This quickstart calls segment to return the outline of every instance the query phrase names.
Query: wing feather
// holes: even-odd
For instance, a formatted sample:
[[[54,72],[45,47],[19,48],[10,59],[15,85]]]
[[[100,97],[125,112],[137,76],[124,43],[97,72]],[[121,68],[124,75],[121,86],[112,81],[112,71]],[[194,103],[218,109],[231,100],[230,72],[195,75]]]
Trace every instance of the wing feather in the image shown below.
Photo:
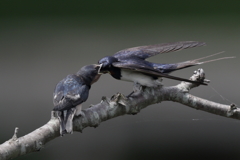
[[[204,42],[190,41],[180,41],[182,42],[169,43],[165,43],[153,45],[143,46],[135,47],[122,50],[114,54],[114,57],[120,59],[125,59],[131,57],[137,57],[143,59],[145,59],[155,55],[165,53],[177,51],[184,49],[196,47],[205,45],[205,43]]]
[[[53,110],[65,110],[76,106],[87,100],[88,96],[89,89],[88,86],[83,83],[82,82],[80,78],[75,75],[68,75],[68,76],[57,84],[55,90],[53,94],[53,100],[54,106],[55,106]]]

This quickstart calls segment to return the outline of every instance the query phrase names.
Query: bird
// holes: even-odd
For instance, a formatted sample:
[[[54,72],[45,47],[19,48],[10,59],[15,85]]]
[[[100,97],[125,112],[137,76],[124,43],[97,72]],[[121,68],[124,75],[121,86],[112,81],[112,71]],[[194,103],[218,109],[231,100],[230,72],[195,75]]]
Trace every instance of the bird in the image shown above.
[[[58,118],[60,122],[60,135],[62,136],[65,134],[73,133],[73,129],[72,122],[74,116],[84,115],[83,114],[82,110],[81,112],[82,107],[82,103],[86,101],[88,98],[90,89],[92,84],[96,82],[100,77],[101,75],[98,70],[100,67],[100,65],[94,64],[90,65],[87,65],[82,67],[76,74],[72,74],[68,75],[56,85],[56,86],[53,93],[53,102],[54,106],[53,111],[57,112]]]
[[[182,41],[178,42],[170,43],[155,44],[157,45],[140,46],[126,49],[119,51],[112,56],[107,56],[99,60],[97,64],[101,64],[101,68],[99,70],[100,74],[104,74],[108,73],[114,78],[118,80],[128,81],[133,82],[141,86],[150,87],[157,87],[162,85],[160,78],[162,77],[182,81],[193,83],[199,85],[208,85],[201,81],[192,81],[188,79],[183,78],[169,75],[171,72],[193,66],[205,63],[222,59],[233,58],[235,57],[225,57],[217,59],[207,61],[203,62],[200,62],[202,59],[217,55],[218,53],[205,57],[193,60],[177,63],[168,64],[162,63],[153,63],[146,60],[146,59],[159,54],[177,51],[184,49],[192,48],[206,45],[205,42],[189,41]]]

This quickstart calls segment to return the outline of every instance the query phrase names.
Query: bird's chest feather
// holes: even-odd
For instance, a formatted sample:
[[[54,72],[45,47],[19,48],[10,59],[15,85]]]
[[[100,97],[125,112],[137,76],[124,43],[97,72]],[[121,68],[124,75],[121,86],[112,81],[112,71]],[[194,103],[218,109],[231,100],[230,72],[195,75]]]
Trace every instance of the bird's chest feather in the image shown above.
[[[143,86],[152,87],[156,87],[156,86],[158,82],[156,81],[159,81],[150,76],[143,74],[139,72],[131,71],[123,69],[121,71],[121,80],[133,82],[138,83]]]

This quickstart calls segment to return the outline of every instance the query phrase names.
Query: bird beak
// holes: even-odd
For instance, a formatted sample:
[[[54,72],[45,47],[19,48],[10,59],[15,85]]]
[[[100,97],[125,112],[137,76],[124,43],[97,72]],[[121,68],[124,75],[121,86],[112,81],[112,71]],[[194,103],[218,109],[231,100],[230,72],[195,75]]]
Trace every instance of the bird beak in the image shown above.
[[[98,67],[99,67],[98,72],[98,74],[104,74],[100,72],[103,64],[99,64]]]

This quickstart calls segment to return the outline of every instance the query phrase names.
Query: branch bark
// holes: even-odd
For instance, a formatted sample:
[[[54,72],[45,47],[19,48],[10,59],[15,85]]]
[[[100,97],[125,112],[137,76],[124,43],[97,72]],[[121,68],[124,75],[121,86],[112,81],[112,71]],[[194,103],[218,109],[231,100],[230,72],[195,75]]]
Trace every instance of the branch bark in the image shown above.
[[[233,104],[226,105],[214,102],[191,95],[189,92],[192,88],[196,87],[198,85],[186,82],[182,82],[175,86],[165,87],[167,86],[161,86],[157,88],[148,88],[135,85],[134,92],[130,97],[126,97],[120,93],[118,93],[110,98],[103,97],[101,102],[88,108],[83,110],[84,115],[79,117],[74,117],[73,127],[75,131],[82,132],[83,129],[87,127],[97,127],[101,122],[106,121],[115,117],[127,114],[136,114],[146,107],[152,104],[160,103],[163,101],[172,101],[177,102],[190,107],[218,115],[232,118],[236,119],[240,119],[240,109]],[[40,151],[44,146],[48,142],[60,136],[59,131],[59,122],[54,112],[51,113],[51,118],[48,123],[39,128],[32,132],[22,137],[17,137],[18,128],[16,128],[13,137],[9,140],[0,145],[0,160],[12,159],[17,157],[23,155],[33,152]],[[202,81],[209,82],[205,78],[204,72],[201,68],[194,72],[194,73],[190,79],[196,81]]]

